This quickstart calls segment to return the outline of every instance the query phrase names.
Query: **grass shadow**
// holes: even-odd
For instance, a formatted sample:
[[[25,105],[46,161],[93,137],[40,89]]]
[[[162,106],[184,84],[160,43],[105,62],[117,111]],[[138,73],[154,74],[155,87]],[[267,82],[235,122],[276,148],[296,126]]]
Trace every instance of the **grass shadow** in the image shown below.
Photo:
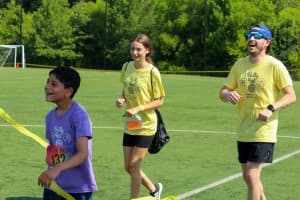
[[[24,197],[8,197],[4,200],[42,200],[42,198],[34,197],[22,196]]]

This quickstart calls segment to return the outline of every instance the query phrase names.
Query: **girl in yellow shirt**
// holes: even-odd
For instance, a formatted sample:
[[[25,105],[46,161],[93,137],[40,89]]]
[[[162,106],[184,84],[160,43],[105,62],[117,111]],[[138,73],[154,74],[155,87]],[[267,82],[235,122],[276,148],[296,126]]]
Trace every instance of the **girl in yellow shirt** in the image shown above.
[[[121,81],[123,84],[122,96],[116,100],[116,105],[119,109],[124,105],[126,105],[123,141],[124,165],[125,170],[129,173],[131,180],[131,199],[138,198],[141,183],[149,190],[150,194],[159,200],[162,192],[163,186],[161,183],[153,183],[141,169],[142,162],[146,154],[155,134],[157,121],[154,109],[162,106],[165,94],[159,70],[153,66],[151,57],[152,47],[149,37],[143,34],[139,34],[131,43],[130,48],[130,53],[133,60],[124,64],[121,73]]]

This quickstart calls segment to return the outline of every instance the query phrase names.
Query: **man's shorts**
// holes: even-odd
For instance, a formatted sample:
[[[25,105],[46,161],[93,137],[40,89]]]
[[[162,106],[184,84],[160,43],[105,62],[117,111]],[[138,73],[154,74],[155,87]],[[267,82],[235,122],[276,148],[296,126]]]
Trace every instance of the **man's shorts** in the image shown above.
[[[131,135],[126,133],[124,133],[123,138],[123,146],[127,146],[132,147],[136,146],[137,147],[148,148],[152,143],[152,141],[154,137],[154,135],[150,136]]]
[[[255,163],[272,163],[273,159],[273,155],[275,143],[257,142],[242,142],[238,141],[237,143],[238,151],[238,159],[240,163],[254,162]]]

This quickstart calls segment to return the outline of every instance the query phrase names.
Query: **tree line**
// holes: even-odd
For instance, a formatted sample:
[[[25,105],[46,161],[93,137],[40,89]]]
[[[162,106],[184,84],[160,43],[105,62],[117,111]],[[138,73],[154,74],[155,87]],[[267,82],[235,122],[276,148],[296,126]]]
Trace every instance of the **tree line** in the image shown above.
[[[247,54],[245,34],[251,25],[262,23],[268,26],[273,34],[271,54],[283,61],[290,70],[300,68],[300,0],[245,0],[241,1],[231,0],[98,0],[91,1],[85,0],[2,0],[0,4],[0,44],[21,44],[25,46],[27,63],[51,65],[65,65],[104,69],[120,69],[122,64],[130,59],[129,50],[130,41],[139,33],[144,33],[150,36],[153,42],[155,63],[161,70],[172,71],[228,70],[236,59]]]

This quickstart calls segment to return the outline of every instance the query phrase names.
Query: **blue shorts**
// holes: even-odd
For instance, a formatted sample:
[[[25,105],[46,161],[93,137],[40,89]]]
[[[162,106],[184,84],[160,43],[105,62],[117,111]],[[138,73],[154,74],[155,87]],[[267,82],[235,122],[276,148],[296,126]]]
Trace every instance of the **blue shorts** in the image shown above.
[[[56,194],[56,193],[51,190],[45,188],[44,190],[43,199],[44,200],[64,200],[66,199],[62,197]],[[75,198],[75,200],[92,200],[92,192],[87,192],[89,193],[71,193],[69,194]]]
[[[152,141],[154,137],[154,135],[150,136],[131,135],[126,133],[124,133],[123,138],[123,146],[127,146],[132,147],[136,146],[137,147],[148,148],[152,143]]]
[[[273,159],[274,146],[275,144],[274,143],[258,142],[242,142],[238,141],[237,143],[238,151],[238,159],[240,163],[254,162],[255,163],[272,163]]]

